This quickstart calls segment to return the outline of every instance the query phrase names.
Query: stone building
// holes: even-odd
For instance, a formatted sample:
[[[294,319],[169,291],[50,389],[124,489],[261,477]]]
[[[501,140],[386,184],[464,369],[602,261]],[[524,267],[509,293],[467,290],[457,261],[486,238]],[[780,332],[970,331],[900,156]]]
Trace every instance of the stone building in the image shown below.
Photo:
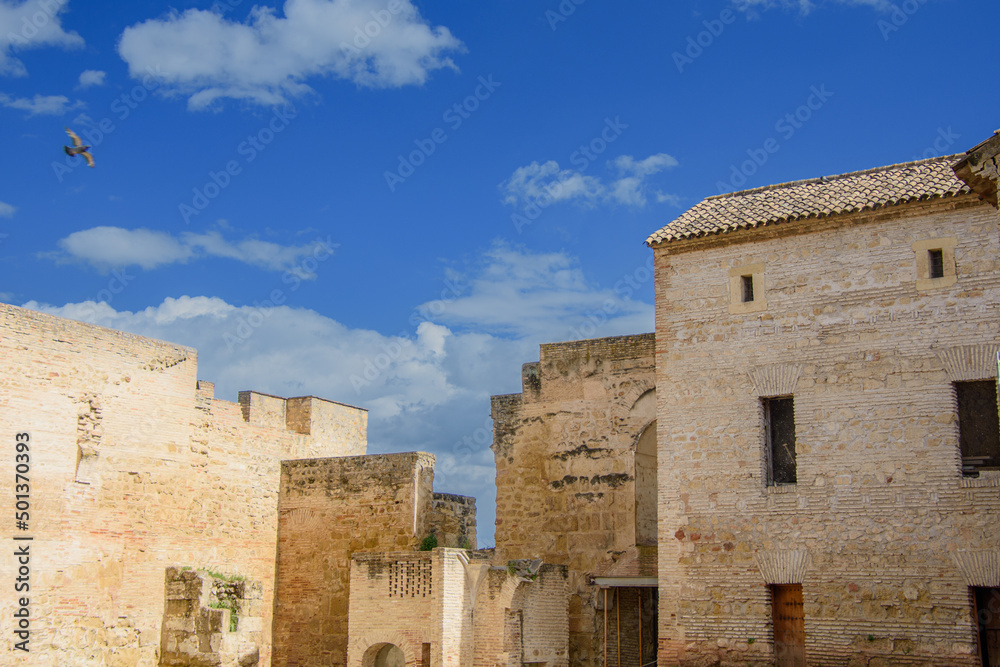
[[[21,511],[14,544],[26,555],[0,559],[0,579],[13,583],[21,575],[22,595],[0,595],[0,616],[20,623],[8,632],[8,656],[17,661],[20,641],[31,664],[43,667],[294,665],[304,667],[345,664],[348,641],[348,586],[351,556],[357,552],[414,550],[427,535],[438,532],[441,547],[476,547],[474,499],[432,492],[434,456],[427,454],[366,455],[367,411],[314,397],[284,398],[242,391],[237,403],[216,399],[212,383],[197,380],[197,354],[194,349],[0,304],[0,414],[11,474],[0,477],[0,493]]]
[[[978,179],[989,160],[954,156],[710,197],[648,238],[656,260],[656,369],[659,476],[659,657],[661,665],[1000,665],[1000,460],[996,390],[1000,324],[1000,247],[997,211],[977,195],[995,193],[981,177],[974,190],[951,169],[960,159]]]
[[[346,664],[350,667],[391,667],[414,664],[423,667],[520,667],[525,666],[568,667],[567,570],[565,566],[544,565],[539,561],[512,561],[505,565],[494,565],[487,556],[464,550],[438,548],[430,552],[362,553],[352,556],[349,615],[352,639]]]
[[[492,397],[497,488],[496,548],[498,561],[535,558],[568,565],[570,654],[571,665],[603,665],[606,652],[612,660],[606,664],[628,666],[644,664],[655,658],[656,642],[656,396],[653,334],[541,345],[540,361],[522,366],[523,393]]]

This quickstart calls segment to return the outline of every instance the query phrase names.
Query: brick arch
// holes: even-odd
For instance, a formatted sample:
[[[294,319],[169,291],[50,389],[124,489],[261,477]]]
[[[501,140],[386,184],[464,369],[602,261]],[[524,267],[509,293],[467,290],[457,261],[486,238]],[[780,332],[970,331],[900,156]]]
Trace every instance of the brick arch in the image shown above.
[[[353,657],[348,662],[348,667],[372,667],[376,652],[388,644],[395,645],[403,651],[406,667],[418,667],[419,653],[404,635],[396,631],[372,631],[358,636],[351,642],[353,650],[349,652]]]
[[[623,394],[615,399],[613,411],[616,416],[628,417],[630,411],[640,397],[649,391],[656,389],[655,380],[642,378],[632,380],[632,386]]]

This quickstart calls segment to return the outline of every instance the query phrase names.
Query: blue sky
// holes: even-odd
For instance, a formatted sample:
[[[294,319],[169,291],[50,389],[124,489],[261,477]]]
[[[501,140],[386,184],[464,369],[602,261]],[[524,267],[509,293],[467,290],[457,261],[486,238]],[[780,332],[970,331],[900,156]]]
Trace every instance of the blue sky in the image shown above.
[[[370,408],[370,453],[420,449],[438,454],[437,488],[479,498],[481,544],[492,544],[494,473],[489,445],[489,395],[520,391],[520,364],[536,359],[542,342],[653,331],[651,253],[643,239],[706,196],[738,189],[845,172],[967,150],[1000,126],[991,37],[1000,14],[995,0],[724,0],[613,3],[594,0],[499,2],[382,0],[192,1],[137,0],[89,5],[78,0],[0,0],[0,121],[4,142],[0,205],[0,300],[197,347],[202,378],[216,382],[218,397],[233,400],[242,388],[289,396],[311,394]],[[62,154],[68,124],[92,147],[95,168]]]

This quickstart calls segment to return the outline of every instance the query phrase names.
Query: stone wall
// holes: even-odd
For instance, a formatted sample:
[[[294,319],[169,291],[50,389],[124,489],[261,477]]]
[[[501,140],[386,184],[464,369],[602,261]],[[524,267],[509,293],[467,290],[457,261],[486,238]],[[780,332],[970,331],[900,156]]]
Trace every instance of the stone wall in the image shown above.
[[[161,633],[159,666],[167,667],[258,667],[260,654],[263,609],[260,586],[244,579],[220,577],[208,572],[168,566],[165,577],[165,605]]]
[[[568,667],[567,568],[534,562],[506,567],[491,566],[483,555],[449,548],[437,548],[429,552],[388,552],[353,555],[350,582],[350,637],[347,667],[362,667],[389,644],[402,650],[408,667],[459,667],[463,665],[478,667],[520,667],[524,664],[542,663],[550,667]]]
[[[773,648],[769,584],[802,584],[807,660],[809,665],[978,665],[969,586],[1000,586],[1000,482],[997,471],[962,477],[953,381],[996,377],[996,353],[1000,339],[1000,252],[996,210],[970,195],[818,220],[814,219],[667,244],[656,249],[658,445],[659,469],[659,573],[660,665],[772,665]],[[761,397],[793,396],[797,483],[768,487]],[[760,265],[766,307],[758,313],[731,314],[728,290],[732,270]],[[955,278],[920,283],[918,259],[928,239],[953,239]]]
[[[595,609],[596,588],[589,583],[589,575],[605,569],[636,542],[636,517],[635,452],[641,433],[655,420],[653,334],[541,345],[540,362],[524,365],[522,394],[493,397],[494,451],[497,468],[496,558],[499,565],[513,559],[536,559],[568,566],[570,658],[574,665],[589,666],[601,664],[601,619]]]
[[[469,549],[475,550],[477,545],[476,526],[476,500],[472,497],[443,493],[434,493],[431,512],[428,518],[428,531],[437,537],[438,546]]]
[[[255,406],[216,400],[212,383],[196,381],[197,357],[194,349],[0,304],[0,425],[3,441],[12,445],[16,433],[30,432],[30,521],[20,535],[32,537],[30,566],[31,664],[42,667],[155,666],[164,610],[164,574],[166,567],[188,565],[246,577],[260,583],[264,604],[260,665],[270,665],[270,637],[280,460],[305,456],[331,456],[364,451],[366,412],[348,409],[341,439],[321,439],[287,429],[283,421],[262,424]],[[13,558],[0,558],[0,580],[14,581],[17,564]],[[0,497],[14,499],[14,474],[0,476]],[[0,615],[11,619],[16,601],[13,595],[0,597]],[[273,398],[273,406],[282,409],[283,399]]]
[[[433,455],[421,453],[396,454],[290,461],[281,463],[274,628],[274,666],[322,667],[347,664],[350,555],[361,552],[389,552],[415,549],[428,530],[427,519],[433,500]]]

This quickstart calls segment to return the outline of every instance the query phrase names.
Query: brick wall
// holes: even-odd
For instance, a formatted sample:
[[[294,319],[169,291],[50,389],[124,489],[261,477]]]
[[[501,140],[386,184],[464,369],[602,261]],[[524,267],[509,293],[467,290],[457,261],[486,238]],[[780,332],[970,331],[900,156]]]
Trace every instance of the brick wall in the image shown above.
[[[541,345],[540,362],[524,365],[522,394],[493,397],[494,440],[493,447],[497,469],[496,560],[501,564],[513,559],[536,558],[568,566],[570,657],[574,665],[601,665],[601,619],[595,610],[595,588],[588,583],[588,575],[603,570],[635,542],[635,448],[641,432],[655,419],[653,334]]]
[[[283,421],[262,425],[254,407],[215,399],[211,383],[197,381],[197,351],[189,348],[0,304],[0,432],[11,453],[15,433],[29,431],[33,442],[30,465],[31,521],[23,535],[31,535],[31,662],[38,665],[154,667],[164,609],[164,571],[169,566],[190,566],[243,576],[260,583],[263,607],[261,666],[269,666],[279,461],[311,451],[313,456],[332,456],[365,448],[365,411],[351,411],[348,440],[321,440],[287,430]],[[13,558],[0,558],[0,580],[14,581],[16,565]],[[13,499],[13,474],[0,476],[0,496]],[[0,596],[0,616],[12,618],[15,598]],[[14,465],[13,453],[5,465]]]
[[[359,552],[413,550],[426,533],[426,515],[431,510],[434,456],[422,453],[394,454],[291,461],[282,462],[280,483],[274,631],[274,666],[308,667],[347,664],[350,555]]]
[[[953,380],[996,376],[995,352],[1000,341],[1000,251],[996,210],[969,196],[823,220],[809,220],[669,244],[656,251],[657,366],[659,490],[660,665],[770,664],[773,650],[768,583],[802,583],[807,657],[810,665],[880,664],[977,665],[969,593],[972,582],[995,579],[1000,555],[998,473],[984,473],[980,479],[962,478]],[[793,395],[798,483],[780,487],[766,486],[761,396]],[[919,291],[914,243],[944,236],[955,238],[956,281]],[[762,264],[766,310],[731,315],[728,282],[733,267]]]

